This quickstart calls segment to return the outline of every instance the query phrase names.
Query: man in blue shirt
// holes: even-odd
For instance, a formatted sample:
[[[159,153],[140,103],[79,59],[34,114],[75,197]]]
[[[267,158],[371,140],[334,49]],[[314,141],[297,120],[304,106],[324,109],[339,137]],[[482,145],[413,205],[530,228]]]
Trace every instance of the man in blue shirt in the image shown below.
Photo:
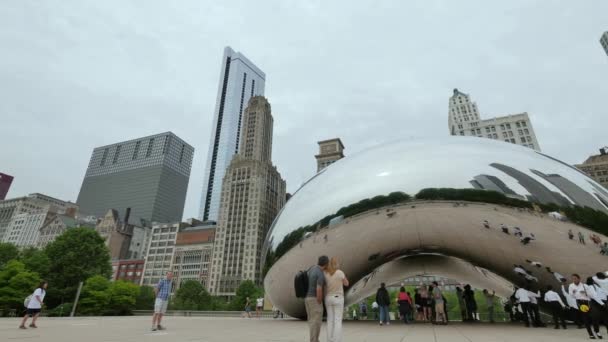
[[[164,326],[161,326],[161,322],[163,315],[167,309],[168,299],[171,292],[172,287],[172,283],[173,273],[168,271],[165,278],[160,280],[154,289],[156,297],[152,325],[152,331],[160,330],[164,330]]]

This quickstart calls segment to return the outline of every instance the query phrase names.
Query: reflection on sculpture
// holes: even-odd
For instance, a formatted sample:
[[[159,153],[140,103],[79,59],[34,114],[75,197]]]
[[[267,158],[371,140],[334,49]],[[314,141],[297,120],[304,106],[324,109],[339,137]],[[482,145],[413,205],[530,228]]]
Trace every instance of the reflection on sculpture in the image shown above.
[[[301,317],[304,311],[303,304],[293,294],[292,284],[295,273],[312,265],[320,253],[335,256],[344,261],[343,270],[348,274],[353,284],[371,274],[377,277],[394,277],[378,270],[389,262],[416,257],[416,263],[410,261],[399,265],[431,265],[430,256],[441,255],[488,270],[515,284],[526,280],[513,271],[515,265],[524,265],[527,259],[541,262],[560,274],[595,272],[606,265],[608,260],[592,250],[570,245],[567,235],[569,229],[591,232],[571,222],[561,222],[532,209],[550,210],[575,206],[588,206],[607,214],[608,195],[598,190],[596,183],[574,168],[526,148],[484,139],[452,137],[437,141],[398,142],[373,148],[338,161],[310,180],[294,194],[276,219],[266,238],[264,252],[266,267],[265,289],[272,303],[289,315]],[[525,234],[533,234],[537,239],[524,246],[518,237],[501,233],[500,225],[521,228]],[[555,275],[535,270],[529,279],[537,279],[539,285],[555,283]],[[366,293],[349,291],[345,296],[348,304]],[[485,272],[469,272],[465,277],[484,277]],[[339,223],[329,225],[329,220],[337,216],[345,217]],[[406,272],[409,266],[390,268],[396,272]],[[488,221],[492,229],[484,228],[483,221]],[[482,279],[468,279],[473,283]]]

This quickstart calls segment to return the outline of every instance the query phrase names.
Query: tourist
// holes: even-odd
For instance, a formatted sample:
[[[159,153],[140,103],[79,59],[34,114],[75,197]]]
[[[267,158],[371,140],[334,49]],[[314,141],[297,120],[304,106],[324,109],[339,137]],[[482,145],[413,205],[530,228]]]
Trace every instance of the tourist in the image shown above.
[[[510,234],[509,231],[508,227],[503,224],[500,225],[501,227],[502,232],[506,234]]]
[[[562,292],[566,300],[567,308],[566,317],[575,323],[579,329],[584,327],[580,319],[580,315],[578,313],[579,309],[575,298],[569,294],[567,289],[566,289],[564,284],[568,280],[564,279],[561,286]]]
[[[494,289],[490,295],[489,291],[485,288],[483,291],[484,298],[485,297],[488,314],[489,322],[491,323],[495,323],[494,318],[494,305],[495,293]]]
[[[605,321],[605,313],[607,300],[608,300],[606,292],[602,288],[595,284],[592,277],[588,277],[586,280],[585,289],[590,299],[590,315],[593,327],[595,334],[598,339],[602,339],[602,336],[599,330],[600,323],[604,323],[608,326],[608,322]]]
[[[467,320],[471,322],[475,322],[477,319],[477,304],[475,300],[474,292],[469,284],[468,284],[464,286],[464,290],[463,297],[465,301],[467,312]]]
[[[424,311],[422,302],[422,298],[420,294],[418,288],[413,291],[415,292],[414,297],[414,304],[416,311],[416,320],[419,321],[425,321],[424,315]]]
[[[521,310],[524,322],[526,327],[530,327],[529,317],[530,313],[530,300],[529,293],[530,293],[526,288],[522,287],[518,289],[517,289],[515,293],[515,297],[519,303]]]
[[[448,302],[444,295],[442,295],[443,303],[444,312],[446,324],[449,322],[448,310]]]
[[[608,293],[608,280],[605,273],[601,272],[598,272],[593,278],[594,282],[601,287],[604,291]]]
[[[490,229],[491,228],[489,222],[486,220],[483,221],[483,225],[486,229]]]
[[[32,328],[37,328],[36,321],[40,314],[42,307],[44,303],[44,299],[48,285],[47,281],[42,281],[29,298],[26,306],[27,310],[21,322],[20,329],[26,329],[25,324],[27,323],[28,317],[32,317],[32,321],[29,327]]]
[[[262,297],[260,297],[256,299],[256,316],[257,318],[261,318],[261,314],[263,310],[264,302],[264,298]]]
[[[367,305],[365,301],[363,301],[359,304],[360,316],[362,320],[367,320],[368,318],[367,309]]]
[[[249,297],[246,297],[244,311],[243,317],[253,318],[251,316],[251,301]]]
[[[591,329],[591,318],[589,313],[590,309],[590,299],[588,295],[585,287],[580,278],[579,274],[572,274],[571,278],[572,282],[569,286],[568,291],[570,295],[576,299],[578,309],[577,313],[579,318],[579,321],[583,323],[588,333],[590,339],[596,339]]]
[[[421,284],[419,290],[423,312],[423,315],[424,321],[431,321],[432,319],[432,299],[430,296],[429,291],[426,285]]]
[[[409,295],[406,291],[404,287],[401,287],[399,292],[397,295],[397,301],[399,308],[399,313],[401,317],[405,324],[409,323],[409,317],[412,310],[412,300]]]
[[[572,229],[569,229],[568,232],[568,236],[570,240],[573,240],[574,236],[574,232],[573,234]]]
[[[585,239],[583,234],[580,230],[578,233],[579,241],[580,244],[586,244],[585,241]]]
[[[344,287],[349,286],[349,282],[343,271],[339,269],[339,264],[337,258],[332,257],[325,271],[324,272],[326,285],[325,290],[325,305],[327,312],[327,342],[342,342],[342,321],[344,309]]]
[[[544,295],[544,300],[548,305],[551,311],[554,325],[554,329],[560,329],[560,322],[563,329],[567,329],[564,317],[564,311],[566,307],[561,298],[554,290],[553,292],[553,286],[549,285],[545,294]]]
[[[154,311],[151,330],[153,331],[166,329],[161,325],[162,318],[167,309],[169,295],[170,295],[172,287],[172,283],[173,273],[168,271],[165,278],[160,280],[154,289],[156,298],[155,300]]]
[[[514,226],[514,231],[513,235],[519,237],[523,237],[523,233],[521,229],[520,228],[516,226],[515,228]]]
[[[416,313],[414,301],[410,293],[411,292],[406,292],[408,297],[410,298],[411,307],[408,320],[413,322],[415,319],[415,313]]]
[[[319,338],[323,316],[323,290],[326,283],[324,271],[329,263],[329,258],[324,255],[318,258],[318,264],[310,268],[307,273],[309,282],[307,294],[305,300],[305,306],[307,314],[310,338],[310,342],[319,342]]]
[[[461,315],[461,319],[462,321],[466,321],[467,317],[466,305],[463,296],[463,291],[460,287],[456,287],[456,294],[458,301],[459,306]]]
[[[447,324],[447,318],[446,320],[444,300],[443,294],[439,286],[437,281],[433,281],[432,284],[433,291],[432,295],[434,300],[435,305],[434,305],[436,317],[435,315],[435,322],[438,324],[443,324],[443,325]]]
[[[542,321],[540,314],[538,302],[538,298],[541,298],[540,291],[535,292],[529,291],[528,295],[530,300],[530,313],[532,321],[534,327],[544,327],[546,326]]]
[[[379,315],[378,310],[379,312],[379,306],[377,302],[375,301],[373,302],[372,303],[372,308],[373,316],[373,320],[377,320],[379,319]]]
[[[387,290],[385,286],[385,283],[381,283],[381,287],[377,290],[376,299],[377,304],[378,302],[380,316],[379,323],[382,327],[383,324],[390,325],[389,308],[390,302],[390,298]]]

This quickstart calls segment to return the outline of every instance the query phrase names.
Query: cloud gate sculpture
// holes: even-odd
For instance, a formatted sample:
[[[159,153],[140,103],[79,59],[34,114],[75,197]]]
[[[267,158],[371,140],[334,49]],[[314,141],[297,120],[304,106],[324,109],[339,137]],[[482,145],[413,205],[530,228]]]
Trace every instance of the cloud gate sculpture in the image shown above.
[[[575,273],[589,275],[608,269],[608,260],[588,238],[594,233],[606,242],[605,236],[554,213],[586,210],[599,215],[608,214],[608,191],[581,172],[571,166],[531,149],[492,140],[466,137],[451,137],[432,141],[400,141],[378,146],[340,160],[313,177],[301,187],[287,203],[276,219],[266,237],[263,256],[266,264],[264,284],[268,297],[277,308],[294,317],[306,317],[303,301],[295,297],[293,280],[296,273],[315,264],[318,256],[323,254],[338,257],[352,285],[346,292],[346,304],[351,304],[375,293],[380,282],[395,283],[415,275],[442,275],[483,288],[495,288],[498,294],[509,296],[513,284],[521,285],[527,282],[538,288],[551,284],[558,287],[558,278]],[[586,246],[568,238],[568,230],[583,233],[588,241]]]

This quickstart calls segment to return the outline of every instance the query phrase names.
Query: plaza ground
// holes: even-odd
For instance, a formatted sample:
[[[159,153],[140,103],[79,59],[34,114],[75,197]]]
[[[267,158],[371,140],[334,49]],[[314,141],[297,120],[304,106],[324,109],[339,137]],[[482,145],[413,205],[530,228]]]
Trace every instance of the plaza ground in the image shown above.
[[[178,342],[244,341],[251,342],[269,341],[274,342],[286,341],[303,342],[308,341],[307,327],[306,322],[294,320],[193,317],[167,317],[165,323],[167,330],[158,332],[150,332],[150,321],[149,317],[131,316],[132,317],[52,318],[41,318],[38,323],[39,329],[18,330],[19,319],[13,318],[0,319],[0,341],[89,342],[131,341]],[[389,326],[380,327],[375,322],[347,321],[344,326],[344,342],[380,341],[411,341],[490,342],[494,341],[509,342],[532,341],[536,342],[575,341],[588,340],[585,331],[571,327],[567,330],[555,330],[551,328],[525,328],[519,325],[505,324],[472,324],[454,323],[447,326],[433,326],[429,324],[416,324],[406,326],[395,321]],[[324,328],[321,341],[326,341]],[[605,327],[601,331],[605,336]]]

